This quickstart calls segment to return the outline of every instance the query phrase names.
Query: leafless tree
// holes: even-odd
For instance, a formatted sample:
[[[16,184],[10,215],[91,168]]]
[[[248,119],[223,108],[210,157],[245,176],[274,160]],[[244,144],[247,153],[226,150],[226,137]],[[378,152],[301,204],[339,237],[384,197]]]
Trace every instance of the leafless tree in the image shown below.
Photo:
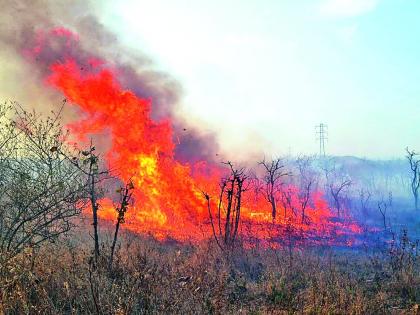
[[[326,188],[333,200],[334,206],[337,212],[337,217],[341,217],[342,195],[347,188],[351,186],[352,182],[348,175],[343,173],[339,168],[338,170],[334,162],[331,166],[326,166],[323,168],[325,173],[326,181]]]
[[[123,224],[125,221],[125,214],[131,201],[134,187],[132,181],[129,181],[124,187],[120,187],[117,191],[119,193],[120,197],[119,203],[116,207],[117,215],[118,213],[117,220],[113,241],[111,248],[111,254],[109,262],[109,268],[111,271],[115,249],[117,241],[120,224]]]
[[[359,190],[359,198],[361,210],[365,216],[369,208],[369,203],[372,195],[370,191],[367,189],[362,188],[362,189]]]
[[[417,158],[418,154],[414,150],[410,151],[407,146],[406,151],[407,153],[406,158],[408,159],[412,173],[411,180],[411,190],[414,198],[415,208],[417,211],[418,209],[418,199],[420,184],[420,169],[419,167],[420,163],[420,159]]]
[[[96,262],[100,254],[99,230],[98,223],[98,215],[99,205],[98,200],[102,197],[104,188],[100,186],[105,180],[110,178],[109,175],[110,171],[101,164],[100,155],[95,153],[95,147],[91,141],[89,148],[85,150],[80,150],[76,149],[69,153],[60,151],[60,154],[73,164],[83,175],[83,179],[85,183],[86,197],[90,205],[92,212],[92,219],[94,246],[94,257]]]
[[[334,183],[330,183],[329,186],[330,192],[332,197],[333,197],[335,208],[337,211],[337,216],[340,217],[341,213],[340,214],[341,208],[341,195],[340,195],[345,188],[350,186],[352,182],[348,179],[343,179],[345,180]]]
[[[317,180],[317,176],[315,172],[311,166],[312,162],[312,158],[307,156],[302,156],[304,157],[299,157],[296,161],[297,166],[299,174],[299,190],[298,194],[301,216],[301,223],[305,223],[306,221],[305,211],[311,198],[313,186],[314,186]]]
[[[382,217],[384,229],[384,231],[387,231],[388,229],[386,218],[388,208],[392,206],[392,202],[393,198],[392,196],[392,192],[389,192],[387,201],[383,196],[382,196],[381,200],[377,203],[378,209]]]
[[[0,104],[0,119],[1,123],[0,140],[0,250],[14,256],[27,247],[35,247],[46,241],[54,241],[62,234],[70,230],[74,223],[72,219],[80,213],[85,204],[85,197],[86,185],[79,169],[62,156],[59,152],[65,152],[69,150],[65,142],[67,134],[63,134],[59,119],[59,113],[44,119],[34,112],[28,112],[24,110],[16,103]]]
[[[272,209],[272,217],[274,221],[277,213],[277,207],[276,205],[283,182],[282,181],[282,177],[291,175],[290,173],[285,171],[284,168],[285,167],[282,163],[282,159],[276,157],[276,159],[269,161],[264,160],[258,163],[263,166],[264,170],[264,174],[262,179],[264,183],[263,189],[264,195],[267,200],[270,204]]]
[[[291,189],[290,188],[286,188],[281,190],[281,202],[284,212],[284,218],[286,221],[287,217],[287,209],[290,209],[291,215],[296,216],[296,210],[293,203],[293,193]]]
[[[99,244],[98,221],[98,212],[99,206],[97,200],[98,200],[97,191],[96,185],[98,181],[98,156],[94,152],[95,148],[91,143],[89,150],[81,152],[84,157],[83,164],[88,165],[87,171],[85,171],[85,175],[87,175],[88,183],[88,188],[89,198],[91,206],[93,218],[94,240],[94,250],[95,258],[97,259],[100,253],[99,250]]]
[[[230,174],[221,180],[220,188],[220,192],[217,203],[217,209],[214,213],[212,210],[211,198],[208,193],[204,192],[203,193],[207,201],[208,211],[214,237],[218,245],[222,251],[231,250],[234,248],[235,241],[237,237],[238,229],[240,223],[240,219],[243,193],[246,191],[247,181],[249,176],[244,168],[236,169],[230,161],[225,163],[229,168]]]

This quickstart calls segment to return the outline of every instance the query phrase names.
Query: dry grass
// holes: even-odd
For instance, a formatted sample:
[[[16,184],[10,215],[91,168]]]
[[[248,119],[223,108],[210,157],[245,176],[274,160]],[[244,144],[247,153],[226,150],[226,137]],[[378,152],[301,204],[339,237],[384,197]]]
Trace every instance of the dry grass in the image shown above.
[[[290,314],[294,313],[315,314],[418,314],[420,301],[420,260],[408,250],[397,247],[390,251],[375,254],[316,248],[293,251],[292,260],[287,252],[257,249],[239,249],[229,258],[225,257],[211,241],[197,246],[163,243],[144,237],[125,235],[124,240],[117,250],[113,271],[108,271],[105,259],[94,266],[91,262],[91,242],[87,237],[78,235],[44,247],[38,251],[27,250],[24,254],[9,261],[2,263],[0,273],[0,314],[212,314]],[[109,245],[102,248],[102,257],[107,257]]]

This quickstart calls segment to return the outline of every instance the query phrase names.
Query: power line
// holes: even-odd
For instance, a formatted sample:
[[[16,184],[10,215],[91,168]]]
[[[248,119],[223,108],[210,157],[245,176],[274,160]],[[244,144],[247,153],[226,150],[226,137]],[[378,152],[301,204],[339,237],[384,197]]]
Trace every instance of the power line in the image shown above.
[[[327,139],[328,141],[328,128],[327,124],[321,123],[320,124],[315,126],[317,140],[319,141],[319,156],[321,156],[325,157],[326,153],[325,148],[325,143]]]

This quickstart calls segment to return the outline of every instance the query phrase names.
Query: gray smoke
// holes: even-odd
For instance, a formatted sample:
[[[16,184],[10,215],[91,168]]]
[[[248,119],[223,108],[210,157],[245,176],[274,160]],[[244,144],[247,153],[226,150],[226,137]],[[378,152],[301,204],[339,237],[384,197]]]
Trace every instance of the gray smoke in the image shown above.
[[[94,13],[95,9],[93,2],[78,0],[69,1],[59,0],[31,0],[24,1],[0,0],[0,47],[4,47],[9,53],[7,57],[16,56],[14,62],[24,69],[24,74],[18,82],[13,82],[20,93],[32,93],[37,95],[29,95],[26,99],[38,98],[41,90],[26,89],[25,87],[40,83],[48,72],[48,68],[52,63],[59,62],[70,56],[81,66],[81,70],[91,70],[89,61],[93,57],[104,60],[111,64],[117,69],[119,82],[123,87],[132,91],[138,96],[152,100],[152,118],[158,120],[169,116],[173,122],[174,132],[177,139],[182,138],[177,147],[176,152],[177,157],[183,160],[213,160],[218,146],[214,134],[204,133],[175,117],[175,110],[181,99],[182,91],[180,84],[168,74],[156,70],[150,58],[138,52],[134,52],[120,44],[116,35],[109,31],[98,20]],[[57,36],[47,36],[49,31],[58,27],[63,27],[77,34],[79,40]],[[41,42],[43,47],[30,62],[25,55]],[[50,97],[51,102],[56,102],[59,95]],[[76,118],[77,113],[71,113],[71,120]],[[188,127],[188,136],[184,131]],[[51,90],[44,93],[51,94]]]

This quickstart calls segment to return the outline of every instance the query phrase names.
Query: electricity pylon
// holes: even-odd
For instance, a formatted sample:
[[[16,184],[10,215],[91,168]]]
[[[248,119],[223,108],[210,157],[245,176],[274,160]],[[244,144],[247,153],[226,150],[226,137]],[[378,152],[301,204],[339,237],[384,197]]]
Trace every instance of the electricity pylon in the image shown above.
[[[319,141],[319,156],[325,157],[326,153],[325,148],[325,143],[327,139],[328,141],[328,127],[326,124],[322,123],[321,123],[315,127],[316,131],[317,140]]]

